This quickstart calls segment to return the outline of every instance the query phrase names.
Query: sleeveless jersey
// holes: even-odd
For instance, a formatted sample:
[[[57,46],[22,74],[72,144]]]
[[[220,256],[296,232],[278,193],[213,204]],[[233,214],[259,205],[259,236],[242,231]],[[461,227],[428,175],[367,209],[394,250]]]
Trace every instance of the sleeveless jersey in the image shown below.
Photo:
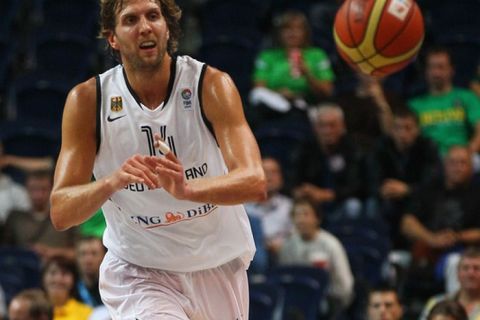
[[[137,265],[177,272],[190,272],[217,267],[240,256],[247,266],[253,256],[255,248],[248,218],[242,205],[227,206],[178,200],[162,189],[149,190],[145,184],[130,184],[110,197],[102,207],[107,225],[104,235],[104,245],[120,258]],[[153,135],[158,132],[183,165],[186,181],[227,174],[227,168],[214,136],[207,126],[201,106],[201,90],[205,65],[185,55],[172,59],[169,93],[164,103],[152,111],[142,105],[130,86],[122,65],[115,67],[97,77],[97,136],[99,143],[94,169],[96,180],[109,175],[120,167],[126,159],[135,154],[163,156],[153,145]]]

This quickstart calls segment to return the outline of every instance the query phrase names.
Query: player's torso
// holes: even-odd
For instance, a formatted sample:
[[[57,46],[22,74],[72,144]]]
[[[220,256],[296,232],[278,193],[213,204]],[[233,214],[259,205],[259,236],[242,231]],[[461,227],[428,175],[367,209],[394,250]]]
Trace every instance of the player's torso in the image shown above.
[[[154,147],[154,134],[159,133],[183,165],[186,180],[223,175],[227,170],[214,136],[206,124],[199,99],[199,93],[205,66],[197,61],[188,57],[178,57],[173,63],[176,67],[171,69],[174,76],[170,81],[168,99],[153,111],[141,105],[130,88],[122,67],[118,66],[100,75],[101,91],[101,105],[99,117],[100,129],[100,145],[95,162],[94,173],[97,179],[107,176],[120,167],[125,160],[135,154],[163,156]],[[131,255],[132,250],[149,254],[146,249],[151,245],[150,254],[170,257],[178,248],[189,248],[193,251],[201,251],[212,244],[205,240],[205,236],[215,233],[226,224],[237,224],[237,214],[227,215],[221,213],[233,211],[242,214],[243,208],[239,206],[228,207],[188,201],[179,201],[162,189],[149,190],[145,184],[130,184],[120,191],[113,194],[103,207],[107,223],[106,245],[119,255],[128,254],[125,260],[136,260],[135,252]],[[159,264],[139,261],[141,265],[170,269],[170,265]],[[151,243],[162,240],[158,247]],[[246,229],[239,234],[243,238]]]

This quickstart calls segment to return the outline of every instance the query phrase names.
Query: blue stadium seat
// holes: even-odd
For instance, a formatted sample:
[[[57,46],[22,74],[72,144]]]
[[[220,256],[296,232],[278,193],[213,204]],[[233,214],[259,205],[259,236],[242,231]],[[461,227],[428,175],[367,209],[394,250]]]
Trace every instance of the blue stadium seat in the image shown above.
[[[41,32],[53,34],[57,34],[61,33],[82,35],[88,37],[94,36],[97,29],[98,5],[99,1],[93,0],[70,0],[66,1],[50,0],[37,0],[39,3],[40,12],[43,23],[40,27]]]
[[[287,266],[274,268],[270,271],[267,277],[269,283],[280,285],[285,290],[285,295],[282,310],[282,320],[294,319],[317,320],[320,313],[320,305],[322,300],[325,299],[328,285],[328,272],[322,269],[302,266]]]
[[[328,227],[328,230],[334,234],[342,243],[348,256],[352,271],[356,280],[364,281],[372,285],[377,284],[382,280],[382,267],[386,260],[390,249],[390,242],[387,227],[379,221],[370,219],[345,219],[336,223]]]
[[[35,288],[41,286],[41,263],[39,257],[34,252],[27,250],[18,248],[6,247],[0,247],[0,283],[5,293],[7,304],[13,296],[22,290],[29,288]]]
[[[15,21],[18,17],[21,8],[23,4],[23,0],[2,0],[0,3],[0,11],[2,14],[2,19],[0,19],[0,35],[4,36],[8,36],[12,34],[13,26],[15,23]]]
[[[40,34],[35,42],[34,52],[36,68],[34,72],[40,76],[46,78],[54,78],[73,85],[81,81],[85,81],[92,72],[95,55],[95,43],[91,40],[83,36],[59,34],[56,35]]]
[[[274,320],[276,314],[281,311],[281,305],[283,301],[283,294],[284,296],[283,288],[277,285],[266,283],[257,283],[253,284],[250,284],[249,292],[250,294],[250,299],[249,320]]]
[[[425,1],[425,12],[430,22],[430,27],[428,30],[436,42],[439,37],[472,37],[479,41],[480,41],[480,36],[478,32],[480,29],[480,19],[478,19],[478,12],[480,12],[480,1],[476,0],[463,0],[457,5],[453,4],[450,0],[432,0],[428,1]]]
[[[21,78],[16,80],[13,86],[13,98],[18,120],[37,125],[41,128],[47,128],[53,133],[58,136],[60,133],[61,120],[63,112],[63,108],[70,85],[60,82],[56,82],[39,79]]]
[[[204,41],[199,51],[199,59],[212,66],[228,73],[234,81],[243,99],[245,99],[252,86],[251,79],[254,61],[256,54],[256,46],[249,41],[240,37],[236,38],[230,37],[219,37],[211,41]]]

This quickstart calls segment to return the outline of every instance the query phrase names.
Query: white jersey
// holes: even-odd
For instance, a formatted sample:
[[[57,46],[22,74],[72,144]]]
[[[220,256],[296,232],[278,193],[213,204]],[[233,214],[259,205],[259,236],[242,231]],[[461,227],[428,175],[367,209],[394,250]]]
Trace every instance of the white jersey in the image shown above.
[[[163,189],[150,190],[144,184],[130,184],[124,189],[113,194],[102,207],[107,224],[103,240],[107,248],[120,258],[137,265],[177,272],[190,272],[217,267],[239,256],[248,265],[255,251],[252,234],[246,213],[242,205],[228,206],[177,200]],[[94,167],[95,179],[101,179],[119,168],[127,158],[135,154],[163,156],[154,147],[153,135],[158,132],[183,164],[186,181],[227,174],[227,168],[214,136],[207,126],[200,100],[205,65],[187,56],[172,58],[171,76],[167,98],[158,108],[151,110],[142,105],[129,85],[123,68],[120,64],[97,77],[97,101],[97,135],[99,146]]]

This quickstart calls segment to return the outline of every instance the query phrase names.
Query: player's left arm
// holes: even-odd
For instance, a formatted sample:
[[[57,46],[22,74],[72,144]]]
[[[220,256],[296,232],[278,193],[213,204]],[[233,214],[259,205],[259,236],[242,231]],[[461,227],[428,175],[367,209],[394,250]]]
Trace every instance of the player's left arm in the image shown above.
[[[164,158],[158,160],[163,168],[158,169],[163,181],[161,185],[176,198],[192,201],[224,205],[229,205],[261,200],[266,197],[266,181],[261,162],[260,152],[253,134],[245,118],[240,96],[231,78],[225,73],[208,66],[204,76],[202,92],[202,105],[207,119],[212,124],[217,141],[229,172],[225,175],[185,181],[181,164],[171,152]]]

